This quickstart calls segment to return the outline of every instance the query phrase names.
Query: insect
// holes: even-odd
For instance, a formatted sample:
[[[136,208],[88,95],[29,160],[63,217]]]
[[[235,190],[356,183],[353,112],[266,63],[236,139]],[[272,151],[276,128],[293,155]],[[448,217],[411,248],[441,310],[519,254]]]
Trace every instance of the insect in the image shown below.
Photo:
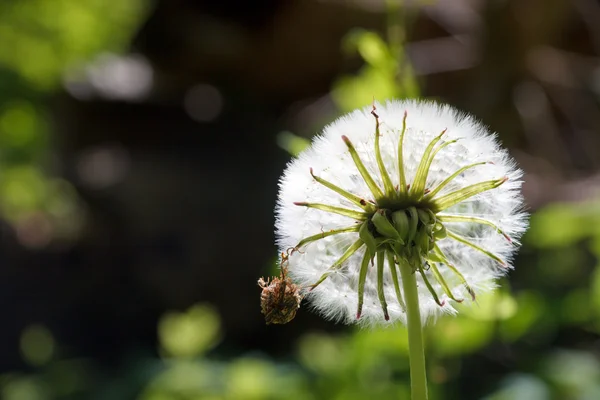
[[[299,286],[293,283],[290,278],[286,276],[287,272],[287,255],[282,252],[281,271],[281,276],[270,279],[259,278],[258,285],[262,288],[261,299],[261,311],[265,318],[266,324],[284,324],[289,322],[294,318],[299,307],[302,299]]]

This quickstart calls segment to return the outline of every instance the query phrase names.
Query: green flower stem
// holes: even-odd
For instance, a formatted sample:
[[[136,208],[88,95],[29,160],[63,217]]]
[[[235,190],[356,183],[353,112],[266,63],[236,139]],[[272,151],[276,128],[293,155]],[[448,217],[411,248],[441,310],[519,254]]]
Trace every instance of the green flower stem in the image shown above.
[[[419,305],[418,292],[415,273],[409,263],[401,260],[399,266],[401,274],[404,292],[407,316],[407,322],[409,345],[410,369],[412,400],[427,400],[427,383],[422,328],[422,324]]]

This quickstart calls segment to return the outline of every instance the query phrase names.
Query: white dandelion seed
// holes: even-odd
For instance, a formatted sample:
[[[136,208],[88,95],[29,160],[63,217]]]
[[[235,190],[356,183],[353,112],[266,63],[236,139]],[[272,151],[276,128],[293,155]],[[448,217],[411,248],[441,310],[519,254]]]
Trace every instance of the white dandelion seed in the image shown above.
[[[306,300],[326,317],[341,322],[374,325],[399,321],[406,323],[405,300],[400,265],[409,264],[416,278],[421,319],[434,318],[443,313],[456,313],[452,302],[473,301],[477,293],[493,289],[495,280],[512,268],[510,262],[519,244],[518,240],[528,225],[520,190],[522,173],[505,150],[500,147],[495,136],[473,118],[446,105],[419,101],[392,101],[385,104],[354,111],[329,125],[310,147],[288,165],[280,181],[276,227],[278,243],[291,279],[306,290]]]

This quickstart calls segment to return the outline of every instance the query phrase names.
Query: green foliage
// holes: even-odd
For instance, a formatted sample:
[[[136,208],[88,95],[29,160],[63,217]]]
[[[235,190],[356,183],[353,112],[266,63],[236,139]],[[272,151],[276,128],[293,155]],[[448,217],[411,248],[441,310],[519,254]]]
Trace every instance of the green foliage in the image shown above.
[[[377,33],[363,30],[354,30],[348,34],[343,47],[347,53],[357,52],[366,63],[357,74],[353,76],[346,75],[339,78],[336,82],[331,93],[341,112],[345,113],[370,104],[375,100],[382,101],[392,98],[418,98],[420,91],[414,73],[410,65],[406,61],[404,54],[404,49],[400,43],[396,49],[391,48]]]
[[[600,205],[593,203],[582,205],[575,205],[555,203],[537,212],[533,217],[534,220],[527,234],[525,240],[537,248],[557,248],[570,246],[590,236],[600,235]]]
[[[102,52],[120,52],[126,49],[133,34],[146,14],[148,6],[147,0],[127,0],[115,2],[100,0],[9,0],[0,2],[0,109],[0,217],[13,225],[23,246],[41,247],[56,239],[69,240],[76,235],[83,221],[83,209],[71,184],[53,176],[53,171],[48,168],[53,157],[50,137],[52,128],[48,115],[46,100],[59,86],[62,77],[73,68],[81,67]]]
[[[302,137],[296,135],[291,132],[285,131],[279,133],[276,138],[278,146],[289,153],[290,155],[295,156],[299,154],[309,146],[310,142],[306,139]]]
[[[206,352],[217,343],[220,329],[218,315],[212,307],[204,305],[199,305],[191,308],[184,313],[174,312],[170,312],[164,315],[159,321],[158,330],[160,340],[164,351],[166,355],[181,358],[198,356]]]
[[[79,1],[75,0],[33,0],[21,1],[9,0],[0,3],[0,36],[3,44],[0,48],[0,66],[16,71],[26,81],[39,90],[46,90],[56,87],[62,74],[66,68],[87,61],[101,51],[122,51],[129,42],[132,30],[138,25],[144,15],[146,4],[144,0],[127,0],[115,2],[96,0]]]
[[[27,327],[22,334],[20,344],[22,356],[29,364],[38,366],[43,365],[49,362],[53,355],[55,344],[54,338],[51,333],[46,327],[39,325],[33,325]]]

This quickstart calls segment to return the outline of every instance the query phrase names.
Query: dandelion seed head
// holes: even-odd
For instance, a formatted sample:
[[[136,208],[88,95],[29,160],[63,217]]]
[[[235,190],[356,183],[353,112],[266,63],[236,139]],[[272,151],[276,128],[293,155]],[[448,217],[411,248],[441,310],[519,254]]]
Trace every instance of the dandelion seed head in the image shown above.
[[[310,305],[325,317],[336,321],[366,325],[405,323],[406,315],[394,285],[391,263],[410,258],[415,265],[421,313],[424,320],[456,312],[453,299],[471,301],[471,291],[478,293],[493,289],[495,280],[511,268],[511,262],[527,223],[520,192],[522,173],[506,150],[500,146],[494,134],[472,117],[446,105],[419,101],[392,101],[376,105],[376,118],[371,107],[355,111],[328,125],[320,136],[315,137],[310,147],[289,163],[281,179],[276,214],[277,242],[282,252],[294,248],[286,261],[290,277],[299,287],[314,288],[305,294]],[[396,232],[406,237],[407,230],[394,222],[391,214],[401,211],[403,220],[418,224],[419,235],[429,235],[400,246]],[[387,257],[382,277],[389,322],[383,318],[376,263],[379,257]],[[371,258],[363,285],[360,318],[356,318],[361,265],[366,258]],[[363,224],[367,237],[375,238],[378,255],[370,254],[368,244],[358,233]],[[384,225],[390,224],[396,230],[388,232],[384,226],[374,226],[375,209],[382,212]],[[342,262],[338,262],[354,243],[361,246]],[[420,168],[424,158],[431,163],[426,169]],[[327,185],[334,185],[348,195],[342,195]],[[351,215],[341,214],[333,208],[351,211]],[[403,170],[405,186],[401,183],[399,167]],[[355,156],[363,163],[364,171],[359,169]],[[419,218],[412,217],[411,210],[419,210]],[[376,143],[376,122],[379,127],[378,147]],[[374,194],[373,183],[380,190],[379,195]],[[402,163],[398,153],[400,141],[402,150]],[[332,232],[343,228],[350,229],[336,234]],[[372,178],[373,184],[369,184],[364,174]],[[443,227],[448,236],[437,233]],[[483,182],[492,182],[487,186],[476,186]],[[401,277],[397,273],[398,284],[402,288]],[[433,298],[438,295],[442,307]]]

